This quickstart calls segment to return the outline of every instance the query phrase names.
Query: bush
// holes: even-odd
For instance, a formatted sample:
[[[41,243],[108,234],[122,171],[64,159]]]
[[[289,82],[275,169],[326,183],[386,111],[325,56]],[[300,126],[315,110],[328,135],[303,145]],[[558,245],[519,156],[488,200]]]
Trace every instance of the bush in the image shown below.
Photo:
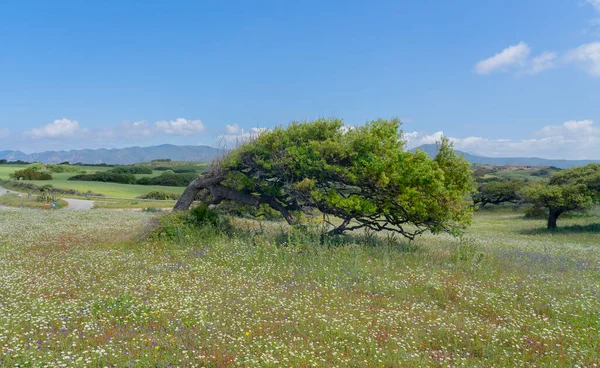
[[[66,164],[50,164],[45,167],[49,170],[54,173],[72,173],[81,172],[80,168]]]
[[[152,174],[153,172],[152,168],[141,166],[119,166],[109,171],[111,172],[121,174]]]
[[[215,226],[215,227],[219,225],[219,214],[215,210],[211,209],[205,204],[201,204],[193,208],[189,213],[190,223],[197,226],[208,225]]]
[[[137,182],[137,184],[142,185],[174,186],[175,187],[186,187],[190,183],[197,178],[197,174],[192,173],[192,174],[187,173],[185,174],[176,174],[172,172],[166,172],[158,176],[154,177],[150,177],[140,178]]]
[[[52,180],[52,175],[46,172],[41,172],[32,167],[30,167],[22,170],[18,170],[8,176],[17,180]]]
[[[38,171],[40,171],[44,169],[44,164],[40,162],[35,162],[31,164],[27,167]]]
[[[104,172],[100,172],[93,174],[86,174],[76,175],[68,179],[70,181],[87,181],[110,182],[124,184],[136,184],[137,180],[135,176],[131,174],[121,174],[113,172],[111,170]]]
[[[55,195],[48,191],[44,191],[37,197],[37,201],[40,202],[56,202],[57,199]]]
[[[138,197],[140,199],[164,200],[178,200],[180,196],[179,194],[166,192],[162,191],[153,191]]]
[[[172,168],[173,172],[179,174],[190,173],[194,173],[198,172],[194,169],[192,168]]]

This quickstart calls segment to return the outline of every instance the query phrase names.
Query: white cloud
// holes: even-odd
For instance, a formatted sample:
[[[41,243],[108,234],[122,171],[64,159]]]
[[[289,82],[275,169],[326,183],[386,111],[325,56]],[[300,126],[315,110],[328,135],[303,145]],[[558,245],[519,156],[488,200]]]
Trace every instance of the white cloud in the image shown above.
[[[238,129],[237,133],[233,134],[225,134],[217,137],[217,144],[223,148],[233,148],[258,136],[262,133],[267,131],[270,129],[254,127],[249,130]]]
[[[26,135],[35,138],[51,138],[72,137],[79,133],[86,131],[80,128],[79,123],[76,121],[64,118],[55,120],[51,123],[41,128],[35,128],[29,131],[25,132]]]
[[[506,71],[516,66],[520,66],[525,65],[530,53],[530,48],[526,43],[520,42],[519,44],[508,47],[495,55],[476,64],[475,68],[475,72],[479,74],[490,74],[497,71]]]
[[[596,77],[600,77],[600,42],[594,42],[592,43],[585,44],[575,49],[571,50],[566,54],[565,59],[567,62],[575,64],[581,67],[589,74]]]
[[[237,123],[236,124],[230,125],[226,125],[226,134],[232,135],[230,134],[236,134],[240,132],[240,129]]]
[[[496,156],[513,157],[519,156],[530,157],[538,157],[562,159],[600,159],[600,127],[595,126],[592,120],[584,120],[578,121],[572,120],[559,125],[553,125],[547,126],[534,133],[534,138],[517,140],[505,139],[492,139],[481,137],[467,137],[463,138],[449,137],[456,149],[467,152],[476,152],[483,155],[492,157]],[[418,147],[423,144],[430,144],[438,141],[444,133],[438,132],[430,135],[422,132],[404,133],[408,148]]]
[[[600,128],[594,126],[593,120],[585,120],[577,121],[573,120],[564,123],[561,125],[547,126],[535,133],[535,136],[544,138],[560,136],[570,138],[575,138],[583,136],[596,136],[600,137]]]
[[[515,71],[517,75],[533,75],[555,67],[555,61],[558,55],[554,52],[546,51],[536,57],[530,58],[531,51],[528,45],[521,41],[519,44],[508,47],[501,52],[492,57],[477,63],[474,70],[478,74],[486,75],[496,72],[504,72]]]
[[[437,142],[439,142],[444,135],[442,131],[439,131],[432,134],[422,133],[424,132],[418,132],[404,133],[403,136],[407,143],[407,146],[411,147],[415,147],[426,144],[434,144]]]
[[[546,51],[531,60],[529,64],[528,69],[524,71],[524,74],[537,74],[541,72],[555,67],[555,61],[557,58],[557,53],[553,52]]]
[[[168,135],[187,136],[196,135],[204,133],[207,130],[201,120],[190,120],[182,118],[178,118],[178,119],[170,121],[159,121],[154,123],[154,127],[155,131],[159,133],[163,133]]]

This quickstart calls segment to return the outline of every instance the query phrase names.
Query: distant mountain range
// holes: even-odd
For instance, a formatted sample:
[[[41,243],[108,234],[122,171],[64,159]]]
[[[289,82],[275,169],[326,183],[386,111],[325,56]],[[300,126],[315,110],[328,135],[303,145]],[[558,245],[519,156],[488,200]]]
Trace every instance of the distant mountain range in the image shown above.
[[[564,169],[576,166],[582,166],[591,163],[600,163],[600,160],[573,160],[551,159],[538,158],[532,157],[528,158],[524,157],[486,157],[456,150],[457,153],[464,154],[465,159],[471,163],[476,164],[484,164],[497,166],[512,165],[550,166]],[[437,154],[437,149],[435,144],[426,144],[413,149],[414,152],[418,149],[422,150],[429,155],[433,156]]]
[[[64,151],[49,151],[38,153],[26,154],[19,151],[0,151],[0,159],[5,159],[8,161],[15,161],[19,160],[28,162],[59,163],[67,161],[71,163],[99,164],[103,163],[108,164],[130,164],[149,161],[159,159],[170,159],[174,161],[188,161],[203,162],[210,161],[220,154],[222,150],[208,146],[181,146],[165,144],[165,145],[146,147],[134,147],[118,149],[88,149]]]
[[[51,151],[28,154],[18,151],[0,151],[0,160],[15,161],[19,160],[30,162],[59,163],[67,161],[71,163],[100,164],[131,164],[160,159],[170,159],[174,161],[188,161],[203,162],[210,161],[223,152],[223,150],[208,146],[181,146],[166,144],[157,146],[145,147],[134,147],[118,149],[90,149],[63,151]],[[600,161],[588,160],[560,160],[537,158],[513,157],[487,157],[465,152],[456,151],[460,154],[464,154],[468,161],[475,164],[486,164],[499,166],[510,165],[554,166],[560,168],[567,168],[584,165],[594,162],[600,163]],[[433,157],[437,152],[436,146],[432,144],[417,147],[412,150],[421,149]]]

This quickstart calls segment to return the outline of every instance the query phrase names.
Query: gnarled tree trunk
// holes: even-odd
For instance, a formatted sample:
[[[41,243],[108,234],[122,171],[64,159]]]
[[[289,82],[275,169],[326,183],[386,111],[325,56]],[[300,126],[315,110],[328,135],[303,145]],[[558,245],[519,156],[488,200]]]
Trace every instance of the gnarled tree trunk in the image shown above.
[[[201,176],[189,184],[173,208],[174,211],[184,211],[188,209],[194,201],[197,195],[203,190],[207,191],[205,196],[203,196],[202,201],[208,204],[218,204],[225,200],[229,200],[255,207],[257,207],[261,204],[266,204],[283,215],[288,224],[294,224],[296,220],[286,207],[275,198],[270,196],[262,195],[257,195],[225,186],[220,183],[226,178],[220,176],[206,178]]]
[[[547,226],[548,229],[556,229],[557,225],[557,220],[560,215],[562,212],[556,209],[552,208],[550,208]]]

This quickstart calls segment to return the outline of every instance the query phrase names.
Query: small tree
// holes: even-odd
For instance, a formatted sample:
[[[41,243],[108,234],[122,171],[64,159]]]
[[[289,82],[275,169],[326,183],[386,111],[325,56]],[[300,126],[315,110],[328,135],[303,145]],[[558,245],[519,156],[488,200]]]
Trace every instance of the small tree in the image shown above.
[[[41,172],[32,167],[27,168],[22,170],[18,170],[11,174],[8,176],[17,180],[52,180],[52,175],[46,172]]]
[[[524,188],[522,194],[524,199],[535,206],[548,208],[549,214],[547,225],[548,229],[555,229],[557,221],[560,215],[566,212],[583,210],[591,208],[594,204],[600,202],[600,164],[590,164],[586,166],[578,167],[560,171],[554,174],[548,183],[535,183]]]
[[[480,184],[477,191],[472,196],[475,204],[479,204],[480,208],[484,207],[488,204],[499,205],[503,203],[517,203],[520,199],[519,193],[526,183],[519,180],[505,180],[503,181],[494,181]]]
[[[296,123],[265,132],[231,152],[221,160],[214,163],[211,169],[189,185],[175,206],[174,210],[186,210],[199,193],[202,201],[209,204],[231,201],[253,206],[267,205],[280,213],[291,224],[297,223],[297,212],[316,209],[324,214],[324,218],[333,228],[330,233],[337,234],[356,229],[386,230],[399,233],[411,239],[425,231],[459,233],[470,221],[472,212],[466,198],[472,187],[469,162],[456,155],[449,141],[444,138],[439,145],[437,155],[432,159],[423,151],[405,151],[399,120],[377,120],[353,129],[347,129],[339,119],[320,119],[312,122]],[[329,221],[329,216],[337,218],[340,222]]]

